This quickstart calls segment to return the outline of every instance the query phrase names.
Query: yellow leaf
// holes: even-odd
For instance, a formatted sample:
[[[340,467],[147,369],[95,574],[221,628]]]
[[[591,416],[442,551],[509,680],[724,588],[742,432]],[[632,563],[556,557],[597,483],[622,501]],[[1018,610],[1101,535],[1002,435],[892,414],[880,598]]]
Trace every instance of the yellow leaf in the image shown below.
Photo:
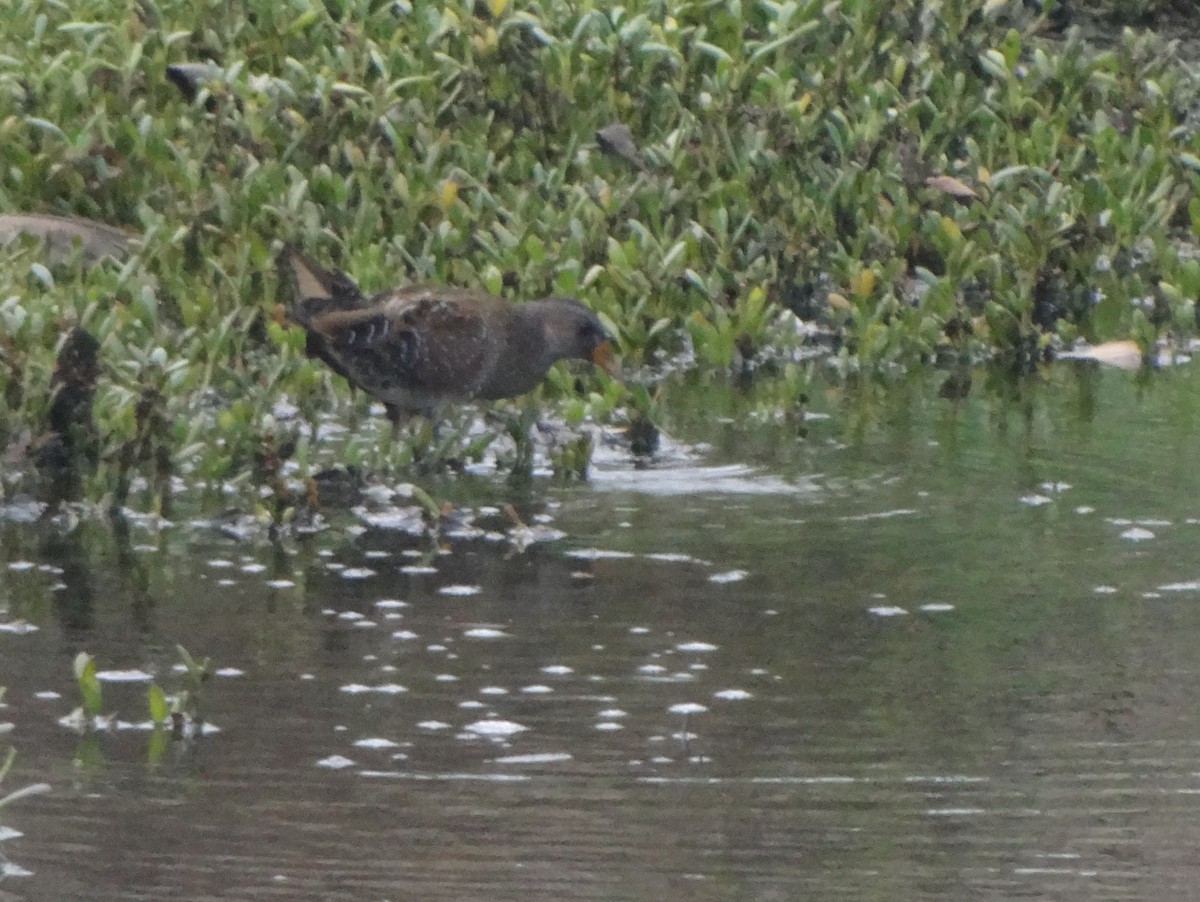
[[[490,0],[489,5],[489,10],[492,17],[495,18],[499,17],[508,8],[508,0]]]
[[[963,235],[957,223],[950,217],[943,215],[940,223],[942,232],[953,241],[958,242],[962,241]]]
[[[978,194],[969,186],[960,180],[951,176],[942,175],[929,177],[925,180],[927,185],[946,194],[959,199],[977,198]]]
[[[847,311],[853,309],[853,306],[845,296],[835,292],[830,292],[827,298],[830,306],[835,309]]]
[[[447,179],[442,182],[441,186],[439,203],[442,210],[446,211],[457,201],[458,188],[457,183],[451,179]]]
[[[344,155],[346,160],[350,167],[356,169],[365,164],[365,156],[360,148],[347,142],[344,146]]]
[[[869,269],[864,269],[856,276],[851,280],[850,289],[853,294],[860,298],[865,298],[870,296],[873,290],[876,280],[876,276],[873,270]]]
[[[1131,371],[1140,369],[1143,361],[1142,351],[1137,342],[1130,340],[1118,340],[1065,352],[1058,355],[1061,359],[1078,359],[1089,360]]]

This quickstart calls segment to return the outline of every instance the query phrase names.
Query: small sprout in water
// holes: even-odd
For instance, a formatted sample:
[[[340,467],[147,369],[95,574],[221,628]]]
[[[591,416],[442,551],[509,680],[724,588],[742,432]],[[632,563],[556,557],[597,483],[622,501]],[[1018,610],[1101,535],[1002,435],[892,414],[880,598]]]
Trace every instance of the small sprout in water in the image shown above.
[[[163,690],[156,684],[152,684],[147,691],[147,698],[150,717],[153,723],[157,725],[166,721],[171,713]]]
[[[84,712],[93,717],[98,716],[102,709],[102,693],[100,683],[96,675],[95,661],[85,652],[80,652],[76,657],[74,663],[74,673],[82,696]]]

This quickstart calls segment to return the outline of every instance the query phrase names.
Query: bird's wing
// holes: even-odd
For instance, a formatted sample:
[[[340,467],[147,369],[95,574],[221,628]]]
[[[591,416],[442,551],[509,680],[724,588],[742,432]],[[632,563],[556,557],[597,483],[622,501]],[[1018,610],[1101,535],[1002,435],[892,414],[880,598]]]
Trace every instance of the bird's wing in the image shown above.
[[[468,397],[475,394],[491,373],[498,358],[507,304],[503,300],[479,293],[458,289],[436,288],[408,288],[374,299],[380,303],[367,309],[329,312],[314,319],[310,327],[326,337],[345,368],[354,370],[364,384],[384,377],[418,391]]]
[[[338,270],[328,270],[318,265],[293,246],[285,246],[280,258],[281,265],[290,275],[295,292],[296,301],[291,316],[297,323],[307,326],[319,315],[337,310],[355,310],[367,306],[368,302],[354,281],[346,274]]]

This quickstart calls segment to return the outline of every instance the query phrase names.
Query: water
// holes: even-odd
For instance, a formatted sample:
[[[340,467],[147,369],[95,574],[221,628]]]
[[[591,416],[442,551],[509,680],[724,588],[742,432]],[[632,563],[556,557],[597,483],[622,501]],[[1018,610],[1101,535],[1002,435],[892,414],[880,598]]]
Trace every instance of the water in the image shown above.
[[[941,899],[1187,899],[1200,875],[1200,728],[1195,649],[1200,638],[1200,476],[1195,465],[1200,374],[1188,366],[1148,378],[1063,366],[1039,384],[979,387],[966,402],[942,401],[932,377],[893,387],[819,393],[805,427],[757,415],[758,400],[721,387],[677,387],[669,399],[672,435],[658,470],[636,470],[617,450],[603,450],[590,485],[539,484],[526,496],[478,479],[434,487],[478,515],[436,545],[398,530],[338,528],[276,547],[197,526],[133,523],[126,537],[87,522],[72,531],[14,522],[0,526],[1,677],[17,760],[4,788],[45,781],[52,790],[2,809],[8,875],[0,890],[25,899]],[[224,670],[201,690],[204,717],[220,731],[182,743],[131,727],[81,735],[58,723],[79,703],[70,662],[86,649],[103,671],[146,671],[171,692],[182,687],[176,643]],[[106,711],[131,724],[146,720],[145,682],[104,682]],[[562,530],[564,539],[532,544],[497,507],[511,498],[528,525]]]

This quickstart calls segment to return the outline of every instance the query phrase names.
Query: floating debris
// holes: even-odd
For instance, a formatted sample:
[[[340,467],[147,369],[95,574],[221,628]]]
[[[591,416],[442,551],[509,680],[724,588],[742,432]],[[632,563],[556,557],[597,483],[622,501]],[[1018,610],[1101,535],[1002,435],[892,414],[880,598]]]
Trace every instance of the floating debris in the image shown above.
[[[744,570],[732,570],[724,572],[713,574],[708,577],[708,581],[713,583],[722,584],[732,583],[742,581],[748,576],[748,572]]]
[[[850,515],[838,517],[838,520],[845,522],[864,522],[879,519],[889,519],[897,517],[915,515],[920,512],[916,510],[902,508],[856,515]]]
[[[316,766],[331,769],[343,769],[349,767],[355,766],[356,762],[346,757],[339,755],[333,755],[316,762]]]
[[[953,604],[943,603],[928,603],[918,606],[920,611],[928,613],[936,613],[952,611],[956,608]]]
[[[1141,347],[1133,340],[1118,340],[1091,346],[1081,344],[1069,350],[1058,352],[1057,359],[1091,361],[1129,371],[1139,370],[1144,362]]]
[[[718,650],[718,646],[710,643],[699,641],[679,643],[675,646],[677,650],[682,652],[703,653],[712,652]]]
[[[340,687],[341,692],[349,694],[361,694],[374,693],[390,695],[402,694],[408,692],[407,687],[397,684],[383,684],[375,686],[370,686],[358,683],[351,683]]]
[[[441,587],[437,590],[438,594],[449,596],[471,596],[479,594],[482,590],[482,587],[478,585],[471,585],[454,584]]]
[[[466,630],[463,634],[465,637],[477,639],[488,639],[509,638],[510,634],[498,629],[480,627]]]
[[[97,671],[95,674],[96,679],[105,682],[148,682],[153,679],[152,675],[143,671],[136,669],[128,670],[113,670]]]
[[[399,747],[399,743],[385,738],[365,738],[356,741],[352,744],[356,747],[370,749],[389,749]]]
[[[491,738],[503,738],[527,731],[529,728],[515,722],[501,719],[485,719],[467,725],[464,729],[470,733]]]
[[[669,713],[685,715],[704,713],[709,710],[706,706],[696,703],[677,703],[668,708]]]
[[[561,530],[547,526],[541,525],[530,526],[524,525],[509,529],[507,537],[517,551],[522,552],[532,544],[557,541],[566,537],[567,533]]]
[[[587,549],[574,549],[566,551],[565,556],[585,560],[611,560],[628,559],[635,556],[628,552],[615,551],[596,548],[589,548]]]
[[[574,755],[562,751],[561,753],[541,753],[504,756],[491,759],[493,763],[504,764],[542,764],[563,762],[573,760]]]
[[[694,563],[706,566],[709,562],[699,559],[687,554],[665,552],[663,553],[648,553],[644,555],[646,559],[669,563]]]
[[[724,700],[744,700],[753,698],[753,694],[746,690],[740,689],[733,688],[729,689],[721,690],[713,693],[713,697]]]
[[[880,617],[890,617],[907,615],[908,611],[902,607],[890,605],[882,605],[868,608],[868,612],[873,615]]]
[[[1132,541],[1145,541],[1153,539],[1156,537],[1154,532],[1140,527],[1133,527],[1126,530],[1120,534],[1121,538]]]
[[[362,522],[371,527],[398,531],[417,536],[425,534],[427,526],[424,516],[424,509],[418,506],[402,507],[392,507],[384,510],[370,511],[361,506],[353,507],[353,512]]]

